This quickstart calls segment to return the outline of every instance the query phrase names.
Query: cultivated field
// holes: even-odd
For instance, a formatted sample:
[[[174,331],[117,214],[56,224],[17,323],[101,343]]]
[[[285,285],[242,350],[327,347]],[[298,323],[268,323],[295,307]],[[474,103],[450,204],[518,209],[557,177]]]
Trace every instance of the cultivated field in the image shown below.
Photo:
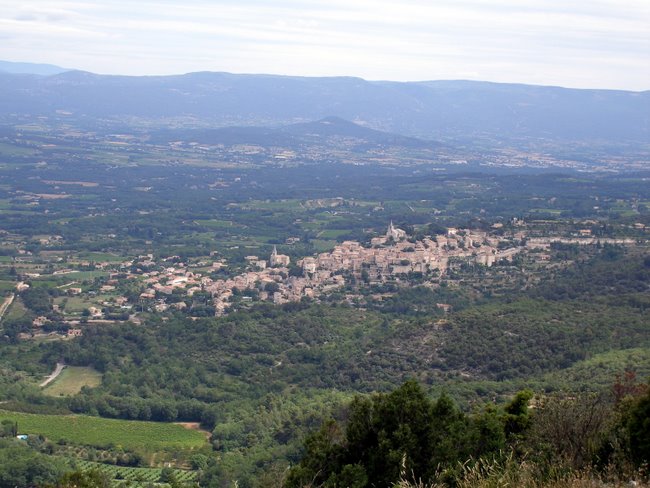
[[[132,421],[109,419],[80,415],[53,415],[31,414],[0,410],[0,420],[8,419],[18,422],[18,430],[20,434],[40,434],[53,441],[65,440],[72,443],[99,447],[120,446],[126,449],[149,451],[156,451],[170,449],[193,449],[202,447],[207,442],[202,432],[191,430],[175,424],[167,423]]]
[[[80,460],[74,460],[73,466],[84,471],[95,470],[99,470],[111,477],[114,480],[123,480],[131,483],[130,485],[141,483],[158,483],[160,480],[162,468],[147,468],[125,467],[104,464]],[[178,482],[185,483],[194,481],[196,477],[197,472],[177,469],[173,469],[173,475]]]

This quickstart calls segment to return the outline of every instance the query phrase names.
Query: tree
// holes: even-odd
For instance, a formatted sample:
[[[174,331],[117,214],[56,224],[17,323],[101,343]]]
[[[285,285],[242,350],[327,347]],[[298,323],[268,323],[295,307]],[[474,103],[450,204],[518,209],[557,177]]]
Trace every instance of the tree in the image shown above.
[[[31,287],[21,293],[21,298],[26,307],[35,313],[41,315],[47,314],[52,309],[50,301],[50,297],[47,290],[43,288],[37,288]]]
[[[476,458],[489,453],[497,453],[504,450],[506,446],[506,438],[502,420],[497,409],[492,405],[488,405],[482,412],[473,418],[471,436],[469,445],[472,457]]]
[[[292,262],[289,266],[289,270],[288,274],[289,276],[298,277],[302,277],[303,275],[303,269]]]
[[[111,488],[111,480],[107,474],[98,469],[94,469],[89,471],[77,471],[65,474],[56,484],[57,488]]]
[[[58,459],[43,455],[13,440],[1,440],[0,445],[0,488],[9,488],[35,486],[42,486],[48,484],[54,484],[64,472],[64,466]]]
[[[582,394],[569,397],[553,396],[546,398],[535,410],[530,429],[530,442],[536,454],[546,453],[552,464],[558,466],[565,466],[576,470],[585,468],[592,460],[594,455],[601,446],[611,409],[602,396],[591,394]]]
[[[177,479],[175,473],[173,469],[169,467],[164,467],[161,471],[161,473],[158,481],[161,483],[168,483],[173,485],[177,483]]]
[[[267,282],[265,286],[265,291],[269,293],[273,293],[279,291],[280,289],[280,287],[278,283],[274,282]]]
[[[634,402],[628,412],[625,425],[629,441],[629,447],[632,459],[639,466],[645,463],[650,463],[650,388],[646,394]]]
[[[310,485],[318,486],[327,482],[330,478],[335,479],[336,474],[341,468],[345,450],[343,446],[343,434],[338,424],[331,419],[323,425],[320,430],[308,437],[305,442],[305,454],[299,465],[291,469],[285,483],[285,488],[299,488]]]
[[[369,450],[368,467],[370,484],[381,485],[388,481],[395,482],[399,480],[403,460],[407,474],[412,474],[415,479],[421,478],[426,479],[432,458],[431,448],[436,444],[434,440],[436,427],[441,427],[444,420],[437,422],[434,411],[435,407],[415,380],[410,380],[390,394],[375,397],[372,414],[372,427],[377,443]]]
[[[206,455],[202,454],[195,454],[190,458],[190,462],[193,470],[203,470],[207,467],[208,463],[208,458]]]
[[[510,437],[521,434],[530,426],[530,419],[528,405],[533,396],[533,392],[530,390],[525,390],[518,392],[508,405],[504,409],[505,413],[504,417],[505,431],[506,435]]]
[[[17,436],[18,430],[18,426],[16,422],[6,419],[0,423],[1,428],[0,429],[0,437],[9,437],[13,438]]]

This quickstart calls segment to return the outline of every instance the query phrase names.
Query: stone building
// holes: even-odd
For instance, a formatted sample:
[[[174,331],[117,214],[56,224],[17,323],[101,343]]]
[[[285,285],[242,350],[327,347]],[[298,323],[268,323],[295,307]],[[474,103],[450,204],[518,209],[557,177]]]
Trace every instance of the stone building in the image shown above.
[[[290,262],[290,257],[282,254],[278,254],[276,246],[274,246],[272,253],[270,257],[269,263],[271,267],[280,266],[288,266]]]

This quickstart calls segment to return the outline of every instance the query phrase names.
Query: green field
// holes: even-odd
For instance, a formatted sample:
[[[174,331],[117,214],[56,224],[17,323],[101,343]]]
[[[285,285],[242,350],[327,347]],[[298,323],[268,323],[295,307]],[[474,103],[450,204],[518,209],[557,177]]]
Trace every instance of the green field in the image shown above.
[[[105,277],[109,275],[109,272],[99,271],[80,271],[76,272],[66,275],[57,275],[59,276],[63,276],[67,278],[72,278],[76,280],[81,280],[92,279],[100,277]]]
[[[87,300],[80,296],[76,296],[68,297],[62,296],[64,297],[57,297],[53,302],[58,305],[64,309],[66,313],[81,313],[83,310],[93,306],[101,308],[101,306],[98,306],[98,301],[95,296],[93,301]]]
[[[316,252],[324,252],[332,250],[338,243],[334,240],[312,239],[312,244]]]
[[[93,252],[89,252],[85,253],[81,253],[75,258],[77,259],[88,260],[98,262],[120,262],[125,260],[125,257],[114,254],[109,253]]]
[[[254,200],[241,204],[233,204],[245,210],[275,210],[286,211],[294,209],[300,209],[302,202],[299,200],[291,199],[281,200]]]
[[[101,384],[102,375],[92,368],[88,367],[66,366],[57,379],[45,388],[43,392],[47,395],[52,396],[66,396],[73,395],[79,392],[83,386],[95,387]]]
[[[10,306],[6,312],[4,319],[7,320],[15,320],[20,318],[27,314],[28,312],[20,298],[16,298]]]
[[[202,432],[188,429],[176,424],[170,423],[146,422],[109,419],[80,415],[53,415],[31,414],[0,410],[0,420],[9,419],[18,423],[18,430],[20,434],[40,434],[53,441],[67,440],[68,442],[98,447],[119,446],[126,449],[132,449],[152,452],[169,449],[196,449],[205,445],[206,439]]]
[[[110,300],[114,295],[106,294],[99,294],[91,297],[87,297],[83,295],[70,297],[66,296],[61,296],[54,299],[54,303],[58,305],[69,314],[81,314],[86,308],[94,307],[102,309],[102,302]],[[71,286],[78,286],[76,283]]]
[[[341,235],[349,234],[349,230],[339,229],[330,229],[328,230],[324,230],[318,233],[317,237],[321,239],[337,240]]]
[[[36,149],[30,148],[21,147],[13,144],[0,143],[0,154],[7,156],[28,156],[36,154],[38,152]]]
[[[530,210],[531,213],[536,213],[549,214],[558,215],[562,213],[562,210],[558,209],[544,208],[535,208]]]
[[[212,228],[233,228],[233,221],[214,219],[209,220],[196,220],[195,222],[200,225],[205,227]],[[237,227],[242,227],[241,225],[237,225]]]

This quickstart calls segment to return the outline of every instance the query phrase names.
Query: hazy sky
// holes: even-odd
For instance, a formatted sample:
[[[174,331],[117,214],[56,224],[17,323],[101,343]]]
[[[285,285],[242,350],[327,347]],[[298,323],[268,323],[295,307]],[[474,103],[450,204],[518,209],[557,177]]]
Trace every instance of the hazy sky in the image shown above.
[[[315,76],[348,75],[369,79],[402,80],[469,79],[593,88],[650,89],[650,0],[290,0],[186,1],[110,0],[100,1],[0,0],[0,60],[51,63],[100,73],[121,74],[167,74],[197,71],[226,71],[240,73],[267,73]]]

